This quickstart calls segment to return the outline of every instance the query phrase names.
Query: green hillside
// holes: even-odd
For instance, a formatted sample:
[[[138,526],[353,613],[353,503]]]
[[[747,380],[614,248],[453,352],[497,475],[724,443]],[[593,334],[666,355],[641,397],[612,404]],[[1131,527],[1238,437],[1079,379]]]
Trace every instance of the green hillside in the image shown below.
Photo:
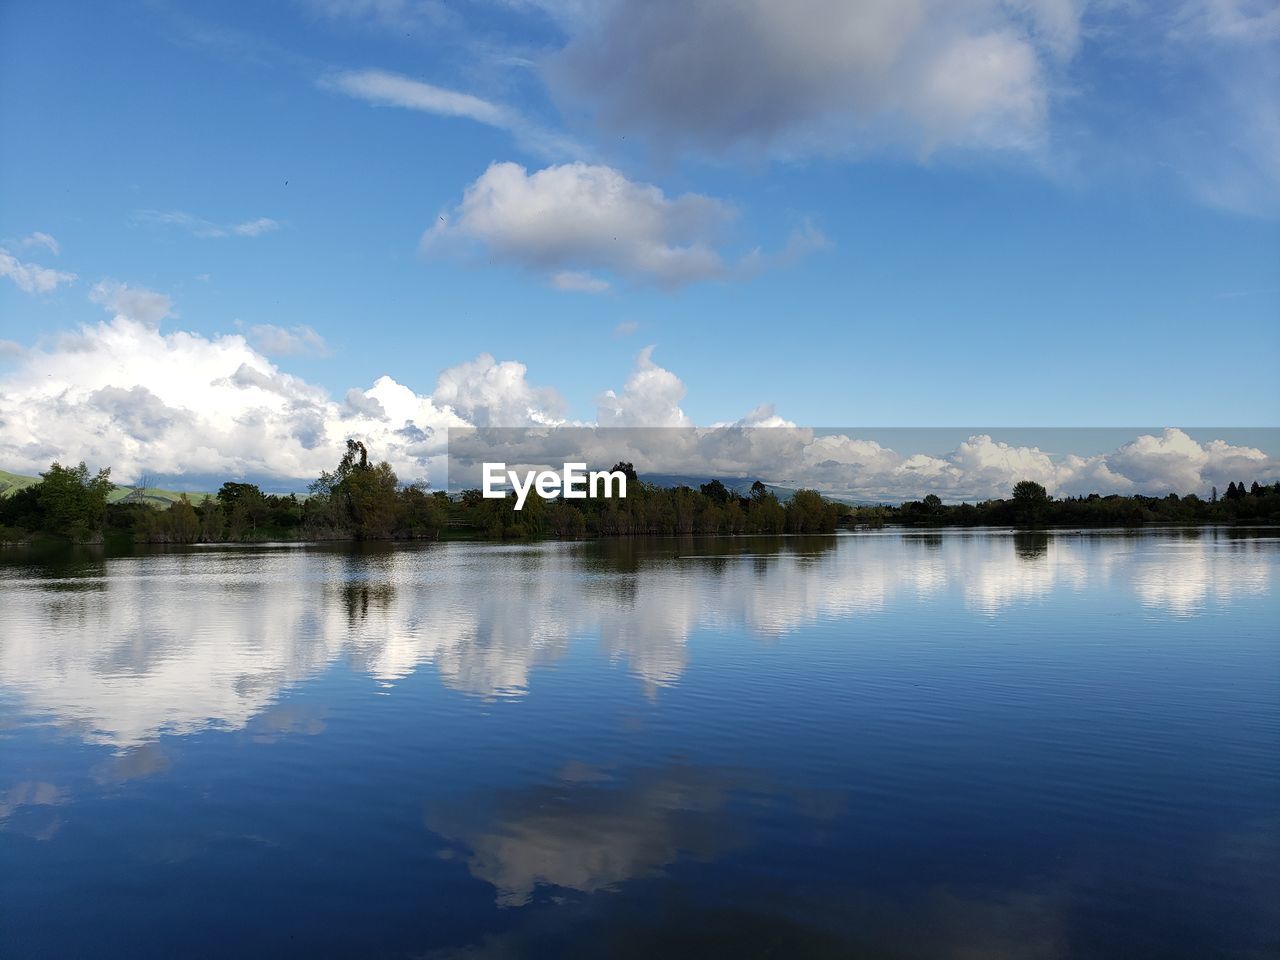
[[[158,508],[165,508],[180,498],[181,492],[155,488],[149,488],[143,493],[130,486],[116,485],[107,500],[113,503],[133,500],[147,503]],[[0,497],[8,496],[26,487],[39,483],[40,478],[11,473],[0,469]],[[191,503],[197,504],[214,494],[202,492],[187,492],[186,496]]]
[[[0,470],[0,496],[6,496],[33,484],[39,482],[39,478],[20,475]]]

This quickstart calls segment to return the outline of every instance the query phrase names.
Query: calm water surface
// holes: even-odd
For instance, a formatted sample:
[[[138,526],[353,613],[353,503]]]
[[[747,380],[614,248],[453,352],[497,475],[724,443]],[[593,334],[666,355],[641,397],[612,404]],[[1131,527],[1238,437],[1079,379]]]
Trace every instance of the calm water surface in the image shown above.
[[[882,957],[886,958],[1275,957],[1280,949],[1280,544],[1273,531],[1202,530],[1138,534],[884,533],[812,538],[361,549],[313,547],[198,549],[106,558],[92,551],[0,552],[0,957]]]

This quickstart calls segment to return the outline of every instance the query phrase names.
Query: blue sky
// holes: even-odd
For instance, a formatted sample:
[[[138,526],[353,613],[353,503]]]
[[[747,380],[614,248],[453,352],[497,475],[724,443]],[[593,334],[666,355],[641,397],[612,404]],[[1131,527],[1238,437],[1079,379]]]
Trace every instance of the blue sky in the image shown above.
[[[1276,100],[1280,13],[1275,4],[1225,0],[1146,5],[1042,0],[1020,4],[807,0],[720,30],[730,0],[684,4],[484,2],[448,6],[397,0],[323,0],[261,4],[7,3],[0,13],[0,244],[16,266],[0,282],[0,372],[16,394],[65,333],[129,312],[94,287],[104,281],[170,298],[150,324],[211,339],[241,332],[278,369],[336,399],[385,375],[426,396],[442,371],[483,354],[524,364],[528,381],[562,396],[556,415],[591,421],[604,390],[622,391],[643,349],[684,384],[678,407],[696,424],[734,420],[763,403],[797,424],[1272,426],[1280,422],[1280,112]],[[632,200],[601,215],[606,246],[558,231],[596,214],[590,190],[624,188]],[[24,265],[76,276],[23,290],[13,272]],[[469,213],[459,206],[476,183],[494,190]]]

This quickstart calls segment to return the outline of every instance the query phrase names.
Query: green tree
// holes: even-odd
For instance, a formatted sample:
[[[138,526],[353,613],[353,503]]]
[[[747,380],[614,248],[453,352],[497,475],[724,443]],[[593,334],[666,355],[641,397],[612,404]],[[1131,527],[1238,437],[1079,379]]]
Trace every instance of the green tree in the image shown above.
[[[358,440],[348,439],[345,452],[334,472],[325,471],[309,486],[314,498],[324,503],[313,508],[332,528],[351,535],[359,540],[389,538],[394,534],[403,512],[397,496],[399,480],[388,462],[370,463],[366,446]]]
[[[1024,480],[1017,483],[1013,489],[1013,498],[1016,504],[1047,504],[1050,499],[1045,487],[1035,481]]]
[[[199,539],[200,531],[200,519],[184,493],[168,509],[168,523],[170,536],[175,543],[192,543]]]
[[[84,462],[75,467],[67,468],[54,461],[47,472],[42,473],[36,496],[42,513],[42,527],[47,532],[82,539],[96,535],[102,528],[106,510],[107,498],[113,488],[108,467],[91,476]]]
[[[1046,517],[1051,500],[1044,486],[1032,480],[1022,480],[1013,487],[1013,510],[1015,521],[1024,524],[1041,522]]]
[[[356,539],[381,539],[390,537],[394,531],[396,518],[398,478],[388,463],[384,461],[372,467],[366,463],[352,472],[342,484],[342,495],[345,500],[350,528]]]
[[[732,495],[728,488],[718,479],[713,479],[708,482],[701,485],[699,489],[701,494],[717,504],[722,505],[728,503]]]

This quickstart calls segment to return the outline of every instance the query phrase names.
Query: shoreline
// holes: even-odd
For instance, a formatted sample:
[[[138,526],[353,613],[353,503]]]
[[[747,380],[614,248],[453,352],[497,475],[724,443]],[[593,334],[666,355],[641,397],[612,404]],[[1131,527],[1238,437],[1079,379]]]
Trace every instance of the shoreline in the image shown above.
[[[707,532],[620,534],[573,537],[542,536],[498,539],[484,536],[461,536],[402,538],[309,537],[265,537],[256,539],[175,541],[159,539],[141,540],[110,536],[89,540],[77,540],[53,536],[0,540],[0,548],[25,548],[100,547],[121,550],[134,547],[169,547],[200,548],[274,546],[279,547],[339,545],[414,546],[428,544],[466,543],[513,545],[560,542],[567,543],[598,543],[665,540],[676,541],[701,540],[731,541],[769,539],[797,539],[845,536],[881,532],[891,532],[924,535],[956,531],[992,534],[1028,535],[1107,532],[1128,533],[1164,530],[1202,531],[1208,529],[1243,530],[1280,530],[1280,522],[1242,520],[1234,521],[1207,520],[1203,521],[1151,521],[1132,524],[1069,524],[1026,526],[999,524],[912,524],[896,523],[841,525],[830,531],[793,533],[788,532],[718,533]]]

